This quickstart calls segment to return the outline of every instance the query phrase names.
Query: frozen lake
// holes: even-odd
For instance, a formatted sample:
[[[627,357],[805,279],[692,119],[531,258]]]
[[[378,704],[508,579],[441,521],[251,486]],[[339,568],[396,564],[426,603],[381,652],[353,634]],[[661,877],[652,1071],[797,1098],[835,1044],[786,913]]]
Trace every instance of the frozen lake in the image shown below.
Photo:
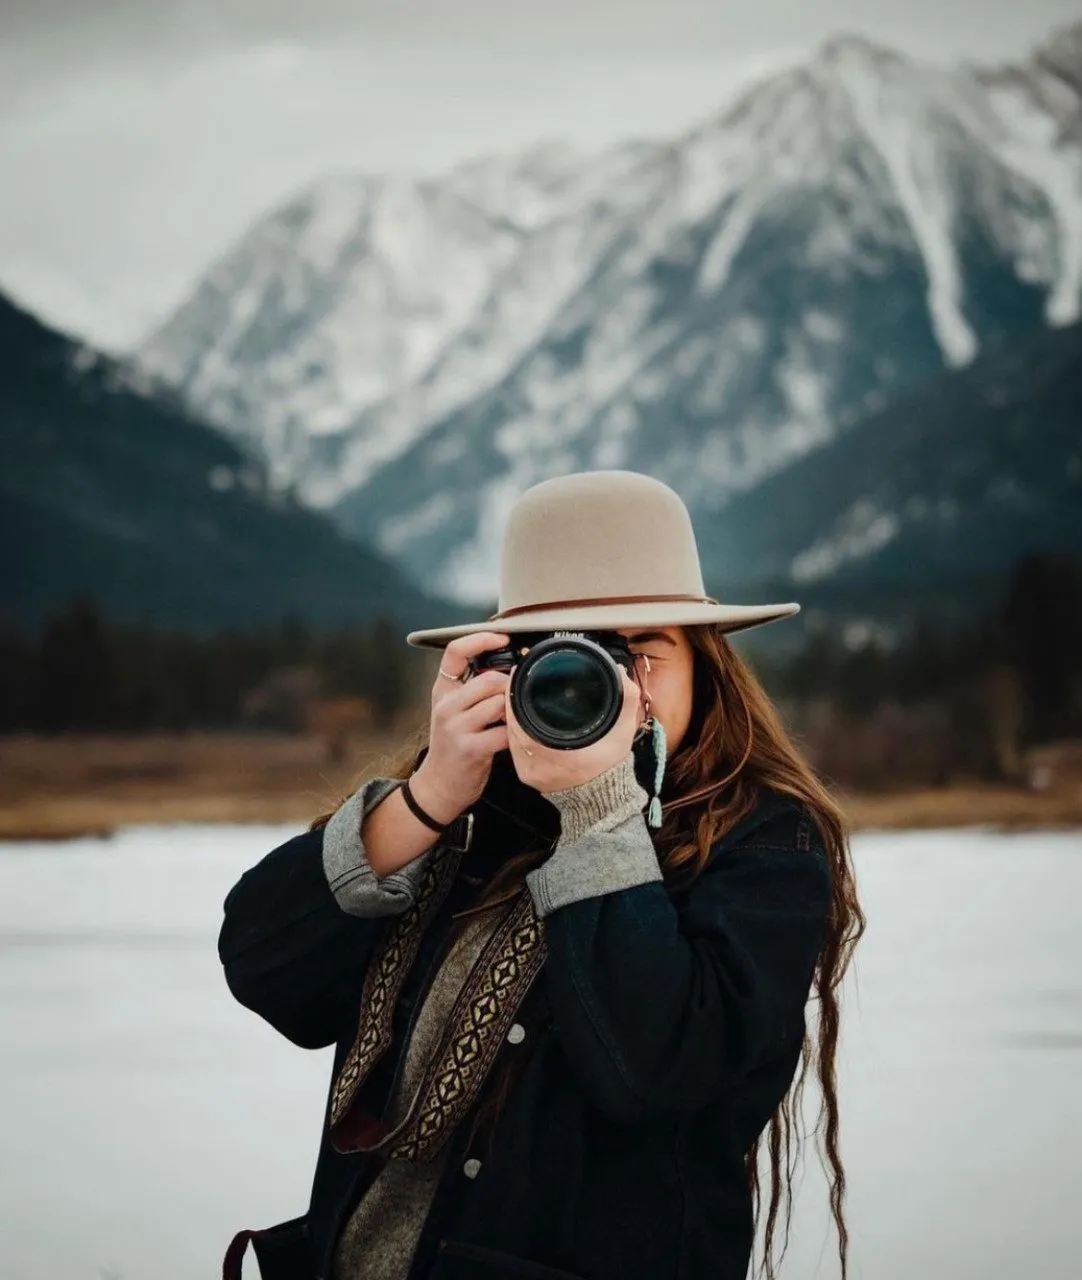
[[[304,1212],[331,1054],[299,1051],[230,999],[214,951],[223,897],[238,875],[293,828],[134,828],[109,841],[0,846],[0,1269],[3,1280],[206,1280],[220,1273],[221,1251],[237,1228],[271,1223]],[[1082,833],[998,835],[973,831],[861,835],[853,846],[869,928],[847,985],[839,1073],[853,1280],[1068,1280],[1082,1271]],[[810,1142],[780,1280],[840,1275],[823,1176]],[[809,1115],[819,1095],[808,1085]]]

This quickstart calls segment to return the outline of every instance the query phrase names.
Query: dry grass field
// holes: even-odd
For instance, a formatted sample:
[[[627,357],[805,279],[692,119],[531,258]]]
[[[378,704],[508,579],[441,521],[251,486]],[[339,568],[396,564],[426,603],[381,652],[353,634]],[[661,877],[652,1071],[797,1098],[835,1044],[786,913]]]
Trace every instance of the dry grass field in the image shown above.
[[[416,724],[407,722],[352,743],[342,760],[330,759],[325,745],[318,737],[271,734],[199,733],[175,735],[0,738],[0,840],[57,839],[110,832],[120,826],[151,823],[304,823],[336,806],[364,776],[379,774]],[[1075,781],[1045,792],[978,784],[883,795],[845,794],[841,796],[855,828],[930,828],[980,824],[1005,829],[1082,826],[1082,783]]]
[[[402,740],[401,732],[353,744],[343,760],[330,759],[323,740],[313,736],[231,733],[162,734],[135,736],[0,737],[0,839],[62,838],[85,834],[105,834],[119,826],[149,823],[204,822],[302,823],[336,806],[352,790],[363,774],[377,774]]]

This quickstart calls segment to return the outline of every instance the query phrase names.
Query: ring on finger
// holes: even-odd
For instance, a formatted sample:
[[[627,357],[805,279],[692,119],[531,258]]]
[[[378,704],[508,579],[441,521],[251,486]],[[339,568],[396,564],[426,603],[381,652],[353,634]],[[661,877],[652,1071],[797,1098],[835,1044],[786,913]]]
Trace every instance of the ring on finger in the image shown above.
[[[453,675],[443,670],[442,665],[437,673],[445,678],[459,683],[463,682],[464,672],[460,675]]]

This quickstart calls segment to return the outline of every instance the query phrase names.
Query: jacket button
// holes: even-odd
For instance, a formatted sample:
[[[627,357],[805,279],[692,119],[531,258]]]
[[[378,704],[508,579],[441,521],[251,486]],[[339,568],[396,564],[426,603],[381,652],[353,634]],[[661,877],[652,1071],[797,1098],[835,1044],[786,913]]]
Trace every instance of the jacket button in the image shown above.
[[[479,1174],[481,1167],[481,1161],[475,1158],[469,1158],[464,1162],[463,1171],[465,1176],[471,1179],[475,1179]]]
[[[507,1040],[512,1044],[520,1044],[525,1038],[526,1033],[524,1028],[521,1024],[515,1023],[510,1028],[507,1034]]]

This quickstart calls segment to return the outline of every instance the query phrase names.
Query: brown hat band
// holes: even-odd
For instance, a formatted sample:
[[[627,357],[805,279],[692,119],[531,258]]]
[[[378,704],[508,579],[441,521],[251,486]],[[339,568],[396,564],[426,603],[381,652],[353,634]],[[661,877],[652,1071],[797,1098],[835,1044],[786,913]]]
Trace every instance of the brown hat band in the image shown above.
[[[490,622],[504,620],[519,615],[564,608],[580,608],[615,605],[682,602],[715,605],[721,603],[712,598],[688,594],[650,594],[644,595],[596,598],[588,598],[552,601],[520,606],[491,615],[485,620]]]

